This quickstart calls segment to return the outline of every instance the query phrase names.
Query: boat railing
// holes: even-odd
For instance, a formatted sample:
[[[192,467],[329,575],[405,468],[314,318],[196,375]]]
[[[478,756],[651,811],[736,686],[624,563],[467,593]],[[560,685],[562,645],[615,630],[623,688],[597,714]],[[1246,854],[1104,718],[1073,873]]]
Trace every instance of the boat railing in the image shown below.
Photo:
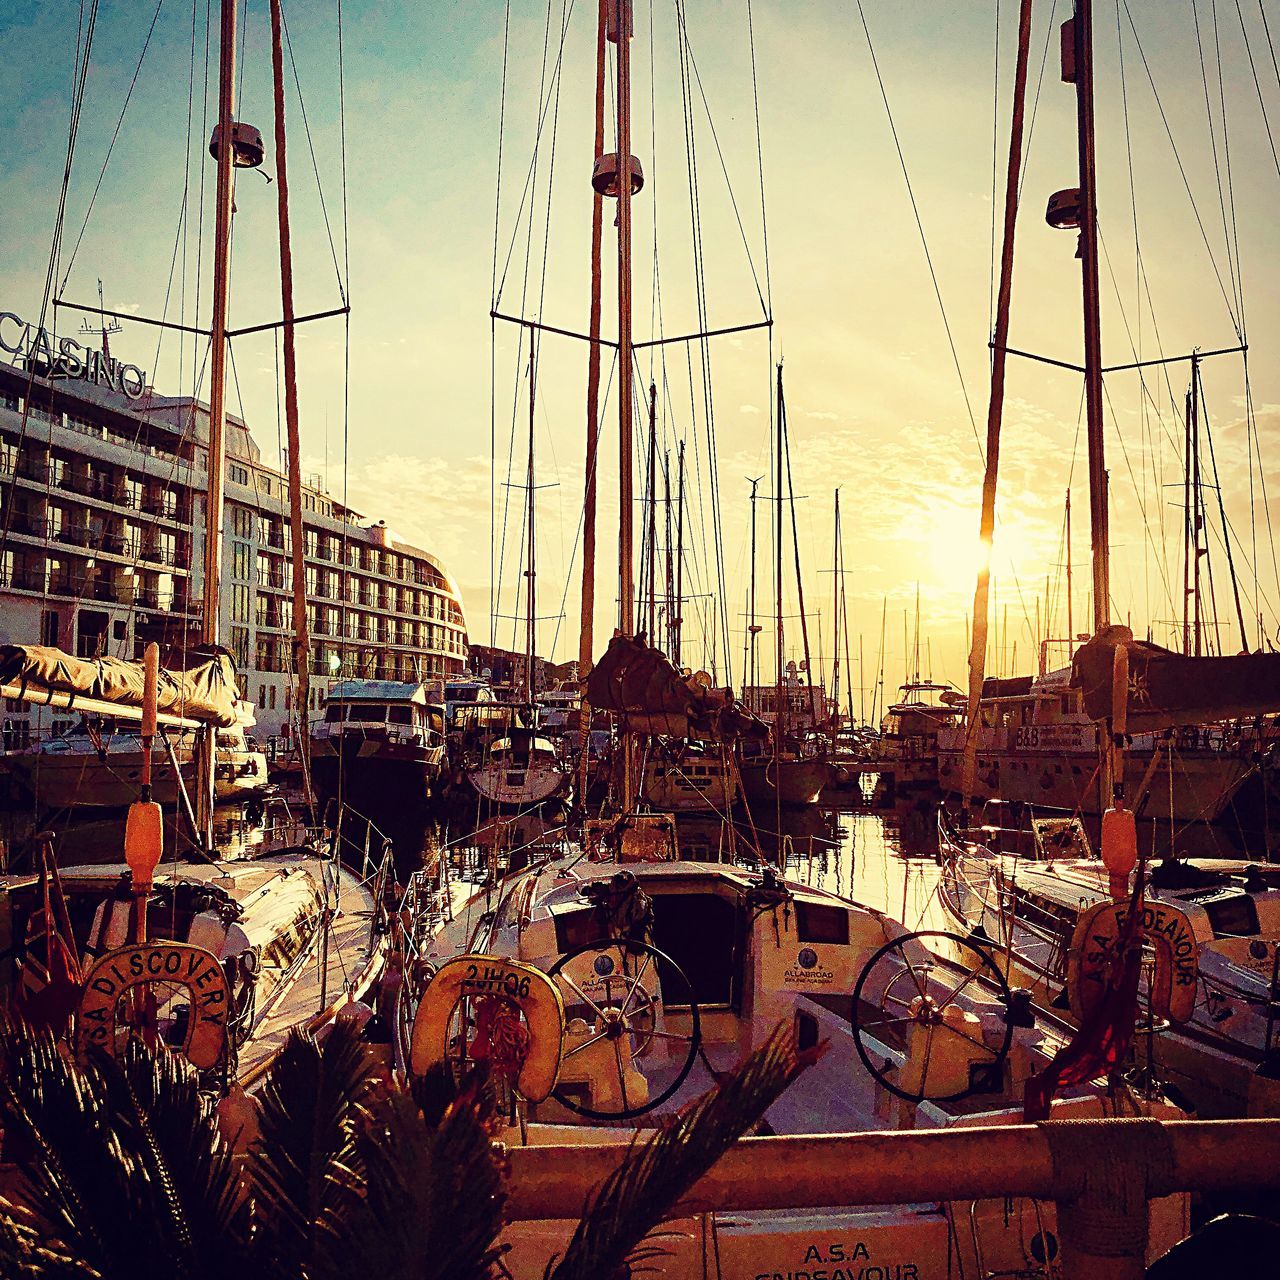
[[[1162,1121],[1148,1118],[1120,1118],[950,1129],[744,1138],[727,1152],[672,1211],[673,1219],[695,1213],[739,1214],[761,1210],[818,1210],[1027,1198],[1056,1204],[1062,1280],[1141,1280],[1145,1273],[1150,1201],[1186,1191],[1210,1195],[1280,1189],[1280,1119]],[[507,1151],[506,1213],[511,1222],[577,1219],[583,1207],[631,1152],[627,1143],[511,1146]]]

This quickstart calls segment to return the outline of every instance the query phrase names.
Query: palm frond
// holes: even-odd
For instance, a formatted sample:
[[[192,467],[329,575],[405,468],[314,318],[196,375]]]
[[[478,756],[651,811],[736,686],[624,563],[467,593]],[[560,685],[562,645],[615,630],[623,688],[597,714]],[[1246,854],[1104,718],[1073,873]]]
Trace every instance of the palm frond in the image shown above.
[[[625,1158],[591,1198],[562,1258],[548,1266],[548,1280],[607,1280],[621,1273],[653,1228],[669,1217],[677,1204],[735,1141],[763,1115],[812,1057],[798,1054],[790,1026],[779,1026],[767,1043],[720,1084],[663,1127],[649,1141],[634,1143]]]
[[[62,1055],[49,1031],[33,1029],[19,1018],[6,1021],[0,1033],[3,1061],[0,1070],[0,1123],[6,1134],[6,1149],[19,1171],[18,1201],[34,1215],[45,1235],[60,1242],[68,1251],[102,1273],[136,1241],[131,1224],[130,1162],[105,1103],[105,1090],[95,1067],[84,1067]]]
[[[250,1149],[246,1168],[255,1199],[255,1248],[267,1273],[291,1277],[332,1272],[346,1253],[346,1233],[362,1207],[364,1178],[355,1139],[358,1127],[369,1120],[367,1105],[375,1083],[372,1060],[357,1031],[346,1021],[338,1019],[321,1045],[294,1030],[273,1064],[261,1092],[260,1136]]]
[[[367,1179],[367,1203],[350,1237],[351,1255],[361,1258],[362,1267],[380,1280],[485,1280],[499,1254],[493,1243],[502,1225],[501,1175],[488,1128],[492,1112],[491,1094],[481,1081],[458,1090],[433,1074],[410,1093],[397,1092],[380,1101],[374,1120],[358,1138]],[[426,1114],[416,1100],[420,1094],[434,1108]]]
[[[41,1242],[40,1234],[20,1208],[0,1200],[0,1275],[7,1280],[100,1280],[98,1273],[84,1263]]]

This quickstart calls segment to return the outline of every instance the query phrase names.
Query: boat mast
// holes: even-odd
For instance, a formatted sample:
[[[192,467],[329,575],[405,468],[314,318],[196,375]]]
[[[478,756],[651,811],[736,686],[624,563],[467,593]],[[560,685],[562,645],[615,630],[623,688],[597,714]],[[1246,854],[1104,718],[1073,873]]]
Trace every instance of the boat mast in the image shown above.
[[[589,347],[586,401],[586,437],[583,512],[583,556],[580,618],[579,679],[584,681],[593,663],[594,590],[596,551],[597,461],[599,433],[600,335],[602,300],[603,194],[593,186],[591,257],[590,262]],[[598,0],[593,163],[602,155],[604,143],[604,117],[606,54],[606,13],[608,0]]]
[[[526,487],[527,552],[525,573],[526,583],[526,689],[528,704],[531,710],[535,705],[536,593],[536,558],[535,535],[536,526],[535,451],[536,366],[536,338],[531,336],[529,370],[528,450]]]
[[[775,500],[775,617],[776,663],[774,737],[775,768],[780,754],[780,740],[786,726],[786,716],[783,701],[784,679],[785,643],[783,611],[783,573],[782,422],[783,391],[782,386],[782,362],[777,364],[776,387],[776,417],[774,490]]]
[[[630,43],[633,29],[631,0],[617,0],[609,5],[610,37],[616,44],[616,176],[618,207],[618,271],[617,294],[618,309],[619,433],[619,629],[623,636],[634,636],[633,495],[632,424],[633,374],[631,264],[633,169],[631,149],[630,88]],[[630,735],[622,735],[622,809],[625,814],[633,808],[635,796],[633,745]]]
[[[287,174],[281,0],[271,0],[272,60],[275,112],[275,150],[283,331],[283,353],[293,585],[292,648],[295,684],[294,708],[297,746],[307,810],[315,817],[311,779],[308,718],[310,707],[310,642],[307,603],[305,559],[305,533],[302,510],[300,437],[296,371],[295,318]]]
[[[673,632],[673,616],[672,607],[674,588],[674,573],[672,527],[672,506],[670,486],[670,449],[664,451],[663,479],[664,493],[664,541],[665,545],[664,568],[664,597],[666,609],[666,637],[665,644],[666,652],[670,655],[674,653]]]
[[[215,233],[210,364],[210,399],[204,549],[201,641],[208,646],[218,644],[223,532],[225,421],[225,384],[230,273],[230,233],[233,208],[233,100],[236,56],[237,0],[222,0],[221,11],[218,120],[216,157]],[[196,789],[198,837],[207,852],[213,851],[213,808],[216,756],[216,733],[208,727],[198,739]]]
[[[1075,15],[1071,21],[1074,53],[1074,81],[1076,85],[1080,185],[1080,243],[1082,270],[1086,416],[1091,509],[1093,624],[1095,635],[1109,625],[1109,517],[1105,457],[1101,349],[1094,126],[1094,89],[1091,0],[1075,0]]]
[[[649,392],[648,421],[648,521],[647,540],[648,544],[647,561],[647,632],[650,645],[656,644],[656,570],[657,548],[657,506],[656,383],[651,381]]]
[[[839,488],[835,488],[834,496],[833,569],[833,663],[831,693],[837,719],[839,714],[840,674],[840,649],[841,627],[840,607],[841,595],[840,554],[840,499]]]
[[[1073,615],[1072,558],[1071,504],[1071,494],[1069,488],[1066,493],[1065,508],[1066,575],[1068,660],[1072,657],[1075,638]]]
[[[748,656],[746,680],[747,687],[758,688],[758,637],[761,629],[757,621],[756,595],[757,587],[757,512],[756,508],[758,484],[763,477],[748,478],[751,485],[750,504],[750,578],[748,608]]]
[[[1069,44],[1064,38],[1064,64],[1063,79],[1076,84],[1080,195],[1079,246],[1082,270],[1086,417],[1090,495],[1093,633],[1100,634],[1109,624],[1109,502],[1105,460],[1101,350],[1094,123],[1094,96],[1091,0],[1076,0]],[[1116,787],[1123,784],[1123,773],[1118,774],[1110,741],[1100,743],[1099,785],[1102,810],[1115,798]]]
[[[684,549],[683,539],[685,498],[685,441],[679,443],[678,456],[677,521],[675,570],[675,593],[673,627],[674,640],[672,658],[674,665],[679,669],[682,665],[683,581]]]
[[[578,677],[583,682],[583,697],[579,712],[580,724],[578,795],[581,799],[587,793],[591,708],[585,692],[585,682],[593,664],[593,642],[596,547],[597,459],[599,431],[600,335],[602,299],[603,192],[593,183],[592,230],[590,267],[589,348],[586,400],[586,434],[583,512],[583,560],[582,567]],[[594,118],[593,165],[599,162],[604,148],[604,105],[605,99],[607,0],[598,0]]]
[[[985,677],[990,602],[991,556],[994,531],[1014,253],[1023,141],[1023,122],[1031,21],[1031,0],[1021,0],[1005,203],[1001,268],[992,346],[991,379],[980,527],[980,564],[975,590],[971,644],[968,666],[969,675],[966,731],[961,774],[961,793],[966,809],[971,804],[975,786],[982,689]]]
[[[618,0],[610,6],[612,24],[611,37],[616,44],[616,106],[618,270],[618,325],[620,524],[619,545],[620,580],[619,595],[621,633],[630,637],[634,632],[633,529],[633,473],[632,450],[633,370],[631,272],[632,198],[630,95],[630,41],[632,34],[632,0]]]

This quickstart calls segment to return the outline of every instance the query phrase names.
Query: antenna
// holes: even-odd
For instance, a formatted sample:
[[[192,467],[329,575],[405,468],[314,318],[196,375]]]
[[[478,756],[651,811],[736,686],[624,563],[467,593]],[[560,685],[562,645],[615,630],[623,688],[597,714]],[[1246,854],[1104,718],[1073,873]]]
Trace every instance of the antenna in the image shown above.
[[[79,332],[86,335],[100,335],[101,349],[104,359],[110,360],[109,339],[111,335],[121,332],[123,328],[118,321],[107,316],[105,309],[104,292],[102,281],[100,277],[97,282],[100,307],[100,324],[93,324],[87,319],[83,320]]]

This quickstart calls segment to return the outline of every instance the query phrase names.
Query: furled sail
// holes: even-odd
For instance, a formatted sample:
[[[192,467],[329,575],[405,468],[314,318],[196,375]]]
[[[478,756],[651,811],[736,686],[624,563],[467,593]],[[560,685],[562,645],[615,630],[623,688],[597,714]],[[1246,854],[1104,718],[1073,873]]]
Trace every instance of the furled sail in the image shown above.
[[[143,663],[110,657],[87,659],[75,657],[51,646],[0,645],[0,684],[6,687],[6,695],[33,701],[50,701],[50,695],[61,695],[58,701],[74,710],[80,700],[120,707],[124,714],[141,712],[143,697]],[[238,724],[237,708],[238,694],[234,667],[229,652],[218,646],[199,646],[182,655],[174,654],[183,665],[159,669],[158,712],[224,728]]]
[[[662,652],[646,644],[642,639],[616,635],[586,681],[587,698],[593,708],[619,714],[629,732],[683,738],[727,740],[755,732],[768,733],[763,723],[735,699],[731,690],[713,688],[695,676],[682,675]]]
[[[1070,686],[1083,692],[1086,712],[1098,722],[1110,717],[1115,649],[1122,644],[1128,651],[1128,701],[1127,728],[1130,733],[1152,732],[1174,727],[1248,717],[1280,711],[1280,653],[1257,653],[1218,657],[1187,657],[1148,642],[1135,640],[1129,628],[1115,624],[1098,633],[1074,654]]]

